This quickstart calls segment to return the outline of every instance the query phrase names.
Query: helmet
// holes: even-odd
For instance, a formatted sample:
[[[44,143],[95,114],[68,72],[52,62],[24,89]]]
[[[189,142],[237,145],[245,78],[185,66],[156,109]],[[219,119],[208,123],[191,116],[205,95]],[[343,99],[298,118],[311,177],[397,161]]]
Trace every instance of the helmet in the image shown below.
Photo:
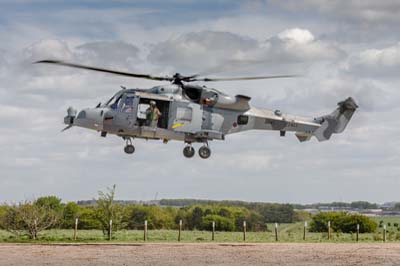
[[[150,105],[153,106],[157,105],[156,104],[156,102],[152,100],[151,102],[150,100]]]

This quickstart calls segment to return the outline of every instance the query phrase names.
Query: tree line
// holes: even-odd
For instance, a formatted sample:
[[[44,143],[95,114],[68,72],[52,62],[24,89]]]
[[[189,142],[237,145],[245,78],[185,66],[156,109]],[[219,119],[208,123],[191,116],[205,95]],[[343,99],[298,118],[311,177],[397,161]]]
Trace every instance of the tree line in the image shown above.
[[[95,229],[102,230],[107,237],[110,231],[110,220],[112,220],[113,231],[124,229],[143,229],[145,220],[149,229],[177,229],[181,219],[184,230],[211,230],[212,222],[215,222],[215,230],[220,231],[241,231],[243,227],[243,221],[246,221],[248,231],[263,231],[268,230],[267,223],[290,223],[311,219],[310,215],[302,211],[295,211],[292,205],[288,204],[230,201],[195,200],[188,199],[176,200],[160,200],[163,207],[155,205],[132,205],[125,202],[115,200],[115,185],[105,191],[99,191],[97,199],[93,200],[95,204],[80,205],[75,202],[62,203],[61,199],[55,196],[41,197],[35,200],[21,202],[17,204],[6,204],[0,205],[0,229],[6,230],[16,235],[26,235],[30,238],[35,239],[40,231],[53,228],[74,229],[76,219],[79,220],[78,229]],[[326,231],[327,222],[332,221],[334,231],[349,232],[355,229],[356,223],[361,224],[361,232],[370,232],[376,230],[376,224],[364,216],[357,216],[340,213],[321,213],[313,216],[309,231]]]
[[[104,191],[100,191],[94,205],[81,206],[74,202],[62,203],[61,199],[55,196],[41,197],[35,200],[21,202],[17,204],[4,204],[0,206],[0,228],[16,234],[25,234],[34,239],[41,230],[53,228],[72,229],[75,225],[75,219],[79,219],[79,229],[97,229],[102,230],[106,236],[109,231],[109,221],[112,220],[113,231],[123,229],[142,229],[146,219],[149,229],[177,229],[180,220],[182,220],[183,229],[190,230],[210,230],[213,220],[215,224],[215,229],[221,231],[242,231],[243,221],[247,222],[247,230],[252,231],[266,230],[266,224],[271,222],[288,223],[298,221],[302,217],[296,213],[291,205],[287,204],[228,202],[229,201],[215,202],[211,201],[206,204],[195,204],[181,207],[171,206],[162,207],[158,206],[128,205],[115,200],[115,186]]]
[[[377,209],[379,205],[375,203],[371,203],[367,201],[354,201],[352,202],[338,202],[324,203],[304,204],[293,204],[292,206],[296,209],[317,209],[325,207],[338,207],[342,208],[361,209]]]

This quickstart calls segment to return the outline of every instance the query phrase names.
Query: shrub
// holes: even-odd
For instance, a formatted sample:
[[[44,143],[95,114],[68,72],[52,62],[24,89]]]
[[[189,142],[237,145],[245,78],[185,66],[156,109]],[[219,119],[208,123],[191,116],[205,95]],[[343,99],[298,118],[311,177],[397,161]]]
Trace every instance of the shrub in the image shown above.
[[[326,213],[321,213],[314,215],[310,224],[310,232],[325,232],[328,230],[327,225],[329,220],[331,223],[331,228],[335,231],[346,233],[356,232],[357,224],[361,225],[360,226],[360,233],[368,233],[376,231],[377,224],[373,220],[368,217],[363,215],[353,214],[339,213],[330,212]]]
[[[211,230],[212,228],[212,223],[214,220],[215,224],[215,229],[218,231],[234,231],[235,227],[235,226],[231,219],[226,218],[219,215],[206,215],[208,216],[204,216],[202,220],[201,229],[206,230]]]
[[[102,225],[100,223],[97,219],[96,215],[96,211],[95,207],[91,206],[89,206],[81,208],[79,215],[79,222],[78,227],[81,229],[102,229]]]
[[[74,202],[70,202],[66,204],[63,211],[63,218],[61,222],[63,222],[61,224],[62,228],[69,229],[74,228],[76,218],[79,218],[80,211],[80,207]]]

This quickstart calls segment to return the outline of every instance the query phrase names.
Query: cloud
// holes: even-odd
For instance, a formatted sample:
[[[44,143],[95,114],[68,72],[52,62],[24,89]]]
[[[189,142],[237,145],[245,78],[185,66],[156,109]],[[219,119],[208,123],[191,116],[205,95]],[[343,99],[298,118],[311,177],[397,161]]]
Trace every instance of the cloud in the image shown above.
[[[387,78],[385,77],[399,78],[400,66],[400,42],[395,45],[391,46],[380,49],[367,49],[357,54],[353,55],[344,63],[342,67],[343,71],[363,76],[366,76],[378,79]]]
[[[333,44],[327,43],[316,38],[309,30],[296,28],[292,28],[283,31],[277,35],[270,38],[263,42],[247,37],[228,32],[210,31],[206,31],[194,32],[182,35],[180,37],[161,42],[153,46],[149,53],[148,58],[152,63],[168,66],[172,65],[178,69],[190,70],[195,72],[210,68],[217,71],[218,67],[223,68],[229,67],[233,64],[238,65],[245,65],[251,63],[283,64],[315,61],[324,60],[334,60],[345,54],[340,48]]]
[[[375,22],[396,21],[400,21],[400,3],[395,0],[384,0],[380,1],[370,0],[365,0],[361,1],[355,0],[300,0],[291,0],[287,1],[269,0],[268,2],[275,5],[278,5],[293,11],[316,11],[326,15],[343,18],[351,20],[356,20],[374,23]]]
[[[276,61],[285,62],[293,62],[291,61],[300,62],[312,61],[314,62],[324,60],[335,60],[344,56],[345,52],[334,44],[322,41],[314,37],[314,36],[308,29],[291,28],[283,31],[276,36],[268,39],[263,46],[265,55],[264,56],[266,60],[274,56]]]
[[[105,41],[102,42],[98,41],[96,42],[92,42],[81,45],[76,48],[80,55],[80,59],[86,62],[86,61],[90,63],[105,66],[120,66],[118,67],[124,66],[126,67],[136,63],[138,59],[139,49],[135,46],[131,44],[119,41],[115,42]]]
[[[29,60],[32,62],[40,60],[44,58],[50,58],[48,59],[57,58],[64,60],[70,60],[74,58],[72,52],[65,41],[52,39],[48,40],[42,40],[35,43],[24,49],[23,54],[24,59]]]
[[[258,48],[258,44],[256,40],[251,39],[227,32],[202,31],[185,34],[175,39],[171,39],[156,44],[152,48],[149,54],[148,59],[153,63],[167,66],[174,65],[176,68],[184,70],[198,70],[218,65],[227,58],[231,59],[235,59],[240,57],[247,52]]]

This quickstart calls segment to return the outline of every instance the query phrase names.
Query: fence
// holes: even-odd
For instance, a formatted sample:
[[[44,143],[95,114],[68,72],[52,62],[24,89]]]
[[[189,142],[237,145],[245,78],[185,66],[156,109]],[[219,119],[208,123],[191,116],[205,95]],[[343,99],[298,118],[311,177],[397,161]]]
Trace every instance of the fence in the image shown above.
[[[324,238],[328,240],[328,241],[333,240],[331,223],[330,220],[327,224],[327,232],[318,233]],[[216,225],[215,221],[212,221],[211,226],[210,236],[209,240],[214,241],[219,241],[216,234]],[[302,230],[302,241],[313,240],[308,238],[308,234],[310,234],[307,229],[307,222],[304,222]],[[178,242],[186,239],[182,239],[182,231],[183,224],[182,220],[179,220],[177,233],[176,238]],[[274,233],[274,239],[276,242],[280,241],[280,237],[279,224],[275,222],[274,227],[273,235]],[[148,241],[148,223],[146,219],[143,224],[143,241]],[[79,220],[76,218],[73,236],[73,238],[75,241],[79,240],[79,235],[78,228]],[[244,242],[248,240],[247,237],[247,226],[246,221],[243,221],[242,234],[242,239]],[[354,241],[358,242],[360,239],[360,226],[361,225],[357,224],[355,230],[355,237]],[[109,225],[108,240],[113,240],[113,233],[112,220],[110,220]],[[387,241],[387,229],[385,224],[382,231],[382,241],[385,242]],[[380,238],[376,237],[378,238],[373,240],[379,240]],[[205,238],[200,240],[206,240]],[[221,240],[226,240],[225,238]],[[316,233],[312,233],[315,235]],[[264,239],[267,240],[267,238]]]

